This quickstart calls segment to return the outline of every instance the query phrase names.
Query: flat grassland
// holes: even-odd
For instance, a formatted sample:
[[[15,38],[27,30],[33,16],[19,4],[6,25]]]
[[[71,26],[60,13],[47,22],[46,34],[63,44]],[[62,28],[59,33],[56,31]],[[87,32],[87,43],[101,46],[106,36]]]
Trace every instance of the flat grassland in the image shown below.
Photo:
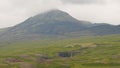
[[[88,37],[77,38],[61,39],[48,39],[32,41],[16,42],[11,42],[1,43],[0,46],[0,68],[120,68],[120,35],[111,35],[113,36]]]

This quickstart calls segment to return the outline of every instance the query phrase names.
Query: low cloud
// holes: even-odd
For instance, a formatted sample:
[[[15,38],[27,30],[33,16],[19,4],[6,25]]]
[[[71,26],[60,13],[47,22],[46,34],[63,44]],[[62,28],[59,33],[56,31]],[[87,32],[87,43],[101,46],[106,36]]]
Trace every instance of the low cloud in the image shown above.
[[[73,16],[74,17],[80,20],[85,20],[93,22],[102,22],[114,24],[120,24],[120,19],[119,21],[120,15],[120,7],[119,9],[120,5],[120,0],[0,0],[0,25],[1,29],[3,27],[7,27],[15,25],[20,23],[30,17],[43,12],[51,9],[60,9],[67,12]]]
[[[101,4],[105,3],[106,0],[60,0],[64,3],[68,3],[77,4]]]

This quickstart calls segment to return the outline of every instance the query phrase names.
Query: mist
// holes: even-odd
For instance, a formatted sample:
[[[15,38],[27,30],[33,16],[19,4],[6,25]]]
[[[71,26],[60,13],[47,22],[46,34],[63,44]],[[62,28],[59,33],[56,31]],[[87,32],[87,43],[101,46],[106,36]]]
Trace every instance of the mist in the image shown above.
[[[37,14],[42,13],[49,10],[54,9],[59,9],[67,12],[74,17],[80,20],[84,20],[89,21],[95,23],[107,23],[116,25],[120,24],[120,19],[119,21],[120,15],[120,7],[119,9],[120,5],[119,6],[120,2],[119,0],[0,0],[0,28],[8,27],[13,26],[20,23],[28,18]]]

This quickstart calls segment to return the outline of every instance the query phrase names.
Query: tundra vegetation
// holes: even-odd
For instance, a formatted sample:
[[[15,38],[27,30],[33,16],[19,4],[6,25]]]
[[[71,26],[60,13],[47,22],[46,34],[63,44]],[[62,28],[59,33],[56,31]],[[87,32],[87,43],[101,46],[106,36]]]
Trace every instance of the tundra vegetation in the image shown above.
[[[39,40],[19,42],[13,42],[1,43],[0,46],[0,68],[119,68],[120,66],[120,35],[111,35],[109,36],[105,36],[87,37],[74,38],[58,39],[49,39]]]

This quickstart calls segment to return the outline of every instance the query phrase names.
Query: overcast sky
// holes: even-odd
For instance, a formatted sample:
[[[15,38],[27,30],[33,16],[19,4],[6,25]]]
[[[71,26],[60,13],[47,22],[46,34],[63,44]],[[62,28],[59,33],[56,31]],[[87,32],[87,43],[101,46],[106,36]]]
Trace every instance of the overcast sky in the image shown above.
[[[19,23],[20,23],[30,17],[48,10],[53,9],[59,9],[67,12],[73,16],[74,17],[80,20],[84,20],[89,21],[95,23],[105,23],[116,24],[120,24],[120,0],[0,0],[0,28],[6,27],[13,26]]]

